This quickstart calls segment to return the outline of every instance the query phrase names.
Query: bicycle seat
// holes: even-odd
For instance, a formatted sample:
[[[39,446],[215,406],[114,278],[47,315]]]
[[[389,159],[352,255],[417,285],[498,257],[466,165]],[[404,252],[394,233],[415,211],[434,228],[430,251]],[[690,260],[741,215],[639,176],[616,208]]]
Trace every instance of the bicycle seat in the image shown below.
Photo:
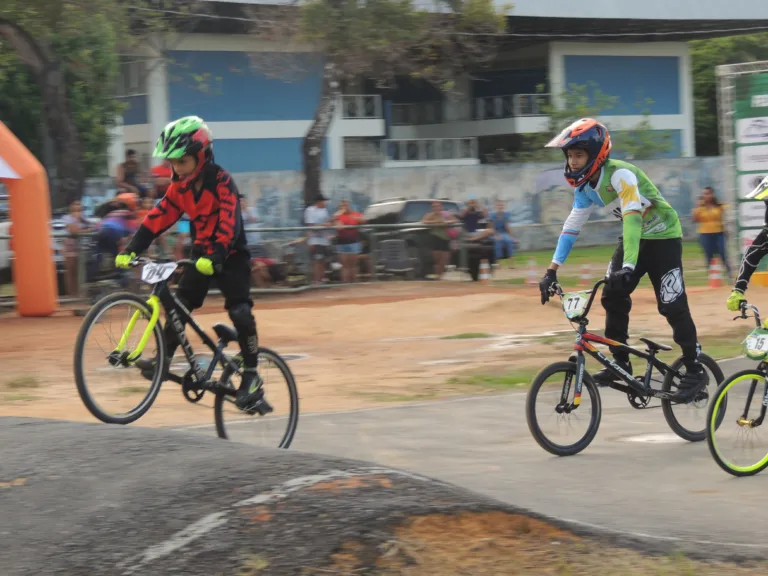
[[[217,336],[226,344],[232,342],[237,341],[238,336],[236,330],[232,327],[226,324],[220,323],[216,323],[212,327]]]
[[[651,350],[660,351],[671,351],[672,347],[662,344],[656,343],[649,339],[640,337],[639,340],[647,345]]]

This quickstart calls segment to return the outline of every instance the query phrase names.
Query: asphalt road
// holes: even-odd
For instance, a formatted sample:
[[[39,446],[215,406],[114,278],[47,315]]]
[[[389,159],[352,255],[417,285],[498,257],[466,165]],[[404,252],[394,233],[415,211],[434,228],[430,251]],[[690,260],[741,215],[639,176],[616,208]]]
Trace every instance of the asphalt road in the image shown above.
[[[580,455],[562,458],[549,455],[536,444],[526,427],[524,392],[331,414],[302,414],[295,439],[290,449],[358,459],[396,467],[444,480],[503,501],[604,533],[643,541],[652,548],[679,549],[697,555],[727,558],[764,558],[768,551],[768,516],[760,512],[768,506],[768,471],[751,478],[736,479],[723,472],[711,458],[705,442],[689,443],[672,434],[659,407],[636,411],[621,393],[608,389],[602,391],[603,413],[600,429],[594,442]],[[745,360],[731,360],[720,363],[725,375],[755,364]],[[249,442],[248,425],[241,425],[232,439],[241,442]],[[209,434],[208,428],[195,428],[190,432]],[[704,409],[697,416],[703,423]]]

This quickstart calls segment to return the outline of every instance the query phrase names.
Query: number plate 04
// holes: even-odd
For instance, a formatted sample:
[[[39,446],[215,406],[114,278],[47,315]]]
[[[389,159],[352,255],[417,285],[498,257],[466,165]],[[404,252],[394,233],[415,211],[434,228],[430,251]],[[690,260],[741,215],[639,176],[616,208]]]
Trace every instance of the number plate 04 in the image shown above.
[[[177,263],[161,263],[151,262],[144,265],[142,271],[142,281],[151,284],[157,283],[165,280],[169,278],[177,268]]]

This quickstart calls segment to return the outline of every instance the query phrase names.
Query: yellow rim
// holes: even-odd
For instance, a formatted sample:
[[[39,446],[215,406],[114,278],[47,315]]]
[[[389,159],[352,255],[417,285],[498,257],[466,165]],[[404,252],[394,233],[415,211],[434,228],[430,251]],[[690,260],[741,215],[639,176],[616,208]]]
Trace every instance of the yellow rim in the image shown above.
[[[753,472],[768,464],[768,453],[758,462],[749,466],[739,466],[732,463],[723,455],[718,446],[716,440],[716,423],[720,405],[730,388],[735,384],[744,380],[755,380],[765,382],[766,376],[757,372],[740,376],[730,381],[724,388],[721,394],[717,396],[713,410],[711,419],[709,423],[712,446],[715,452],[723,464],[730,469],[736,472],[745,473]]]

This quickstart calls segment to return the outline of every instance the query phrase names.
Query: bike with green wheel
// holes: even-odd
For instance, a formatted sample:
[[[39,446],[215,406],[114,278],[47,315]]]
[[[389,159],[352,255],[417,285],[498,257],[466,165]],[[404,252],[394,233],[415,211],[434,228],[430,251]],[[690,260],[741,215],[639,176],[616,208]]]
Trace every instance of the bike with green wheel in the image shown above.
[[[678,385],[685,369],[682,355],[669,365],[657,357],[659,351],[671,351],[672,347],[644,338],[638,339],[646,345],[645,352],[587,331],[588,316],[598,288],[607,281],[601,278],[592,289],[566,293],[556,283],[550,290],[550,295],[560,295],[563,311],[569,322],[577,324],[574,350],[567,362],[557,362],[542,369],[532,383],[526,399],[526,417],[529,429],[535,440],[545,450],[557,456],[575,455],[588,447],[597,434],[602,414],[602,401],[598,386],[586,369],[585,353],[613,373],[622,382],[612,382],[609,387],[624,393],[632,407],[639,410],[650,408],[651,399],[659,398],[664,416],[671,429],[680,437],[691,442],[704,441],[707,425],[705,408],[711,392],[723,379],[723,373],[715,360],[702,352],[698,356],[707,376],[707,385],[691,398],[680,396]],[[596,348],[595,344],[619,347],[630,354],[646,360],[646,369],[643,375],[633,376]],[[558,431],[573,431],[583,418],[587,429],[573,442],[565,443],[544,431],[544,425],[554,420]],[[698,422],[689,425],[684,419],[692,411]],[[660,381],[653,378],[654,370],[664,378]],[[551,399],[541,398],[549,392],[553,393]],[[661,388],[654,387],[651,382],[661,382]],[[585,397],[591,406],[585,406]],[[581,395],[586,387],[587,395]]]
[[[242,379],[243,364],[239,354],[229,357],[224,351],[228,344],[238,341],[234,327],[221,323],[212,325],[218,341],[214,342],[197,323],[169,287],[169,281],[179,268],[196,265],[193,260],[163,261],[140,257],[130,263],[132,269],[142,265],[141,280],[153,286],[147,300],[129,292],[116,292],[101,299],[92,307],[84,319],[75,342],[74,369],[78,393],[90,413],[102,422],[123,425],[133,423],[143,416],[155,403],[164,380],[180,384],[184,398],[194,404],[200,403],[207,391],[214,395],[215,430],[218,436],[227,439],[238,433],[238,440],[281,448],[290,447],[298,424],[299,400],[294,376],[283,358],[272,350],[260,346],[258,368],[262,383],[263,399],[249,410],[240,410],[235,404],[237,381]],[[179,362],[167,357],[165,335],[159,320],[163,309],[183,352],[183,359]],[[185,325],[189,325],[213,355],[209,360],[197,356],[186,335]],[[169,418],[177,420],[175,404],[162,401]],[[140,362],[143,357],[152,362]],[[276,375],[272,378],[272,366]]]
[[[741,314],[733,319],[755,318],[755,327],[743,341],[746,357],[759,363],[756,367],[734,373],[720,385],[714,395],[707,414],[708,425],[706,438],[710,453],[719,466],[725,471],[735,476],[749,476],[757,474],[768,467],[768,426],[764,427],[768,400],[768,329],[762,324],[758,308],[744,300],[740,304]],[[764,431],[765,437],[761,448],[758,442]]]

